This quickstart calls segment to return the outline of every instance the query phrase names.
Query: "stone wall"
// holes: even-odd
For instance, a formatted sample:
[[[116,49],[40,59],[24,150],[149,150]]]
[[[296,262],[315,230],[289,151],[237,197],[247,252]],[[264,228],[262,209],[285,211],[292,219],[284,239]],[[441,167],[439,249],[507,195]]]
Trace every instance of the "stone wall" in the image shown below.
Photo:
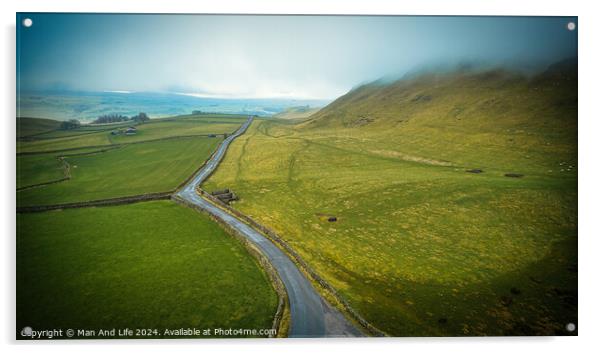
[[[199,206],[188,202],[176,195],[174,195],[171,199],[178,203],[208,215],[219,224],[231,235],[241,242],[249,252],[258,262],[268,275],[273,286],[278,296],[278,306],[273,320],[272,329],[279,331],[285,307],[288,303],[288,296],[284,284],[275,269],[263,253],[250,241],[245,237],[240,234],[228,224],[219,218],[216,217]]]
[[[353,319],[374,336],[387,336],[384,332],[375,327],[367,321],[358,313],[351,306],[344,297],[339,294],[337,290],[312,269],[295,250],[274,231],[262,225],[246,215],[228,205],[222,203],[209,193],[201,189],[197,189],[203,197],[211,202],[216,206],[221,208],[235,216],[267,236],[270,240],[278,245],[295,262],[316,282],[324,289],[333,296],[336,300],[346,311]]]
[[[170,192],[154,193],[123,197],[99,200],[86,201],[70,203],[50,205],[43,205],[31,206],[17,207],[17,213],[25,213],[40,212],[59,209],[81,208],[88,207],[109,206],[126,204],[144,201],[162,200],[171,199],[171,190]]]

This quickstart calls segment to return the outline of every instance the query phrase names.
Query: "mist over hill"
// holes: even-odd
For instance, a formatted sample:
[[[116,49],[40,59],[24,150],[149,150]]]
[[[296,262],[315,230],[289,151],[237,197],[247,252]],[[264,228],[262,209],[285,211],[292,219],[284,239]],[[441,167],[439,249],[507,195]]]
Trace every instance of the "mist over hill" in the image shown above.
[[[488,65],[471,65],[464,63],[436,68],[420,68],[409,72],[397,79],[386,77],[356,87],[313,115],[301,128],[314,129],[322,127],[334,127],[376,129],[402,129],[409,124],[430,124],[479,129],[503,129],[510,125],[550,123],[546,127],[559,128],[568,121],[567,112],[575,118],[577,99],[577,58],[570,58],[551,65],[545,69],[528,74],[507,66],[495,67]]]

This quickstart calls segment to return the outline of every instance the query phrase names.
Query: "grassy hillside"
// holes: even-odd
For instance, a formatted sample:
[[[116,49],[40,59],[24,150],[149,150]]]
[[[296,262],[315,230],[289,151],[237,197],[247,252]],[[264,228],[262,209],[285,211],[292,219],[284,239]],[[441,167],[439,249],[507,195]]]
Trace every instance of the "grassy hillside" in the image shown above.
[[[292,107],[272,116],[273,118],[280,119],[288,119],[293,120],[304,119],[309,117],[314,114],[320,110],[320,108],[312,108],[308,106],[302,106],[298,107]]]
[[[28,118],[24,117],[17,119],[17,137],[23,137],[35,135],[54,130],[58,129],[60,122],[55,120],[48,119],[34,118]]]
[[[563,65],[531,78],[501,70],[430,75],[389,83],[375,83],[355,89],[300,124],[282,120],[255,122],[246,134],[234,142],[221,166],[205,185],[208,190],[229,187],[242,199],[232,205],[280,233],[320,274],[336,287],[367,320],[392,335],[534,335],[567,334],[565,324],[577,321],[577,108],[576,73]],[[468,173],[467,169],[480,169],[482,173]],[[505,177],[509,172],[523,177]]]
[[[548,157],[553,154],[561,161],[574,165],[576,156],[577,100],[576,72],[558,65],[531,79],[502,69],[478,73],[470,72],[422,76],[409,80],[401,80],[391,84],[375,83],[357,88],[312,116],[310,120],[299,126],[299,130],[311,132],[315,136],[335,134],[343,139],[348,133],[360,138],[365,136],[368,152],[390,156],[410,152],[418,157],[449,161],[462,166],[512,169],[520,166],[536,172],[558,169],[557,164]],[[395,148],[389,147],[388,139],[395,140]]]
[[[17,215],[17,335],[24,326],[31,326],[38,330],[51,329],[158,329],[160,337],[165,329],[194,328],[270,328],[277,305],[277,297],[267,277],[238,241],[226,233],[207,216],[168,201],[157,201],[123,206],[80,209]]]

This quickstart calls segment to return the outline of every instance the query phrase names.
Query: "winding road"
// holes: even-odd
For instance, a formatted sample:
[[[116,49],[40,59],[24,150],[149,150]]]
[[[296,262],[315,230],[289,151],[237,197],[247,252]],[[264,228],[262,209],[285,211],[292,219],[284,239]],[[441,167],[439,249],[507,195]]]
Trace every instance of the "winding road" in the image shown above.
[[[231,142],[246,131],[254,119],[250,117],[236,132],[225,139],[211,158],[189,183],[176,193],[178,197],[189,203],[197,206],[225,222],[257,246],[275,268],[283,282],[289,298],[291,320],[290,324],[289,337],[338,337],[363,336],[362,332],[355,327],[336,309],[324,300],[286,254],[256,230],[232,215],[199,196],[195,190],[218,166]]]

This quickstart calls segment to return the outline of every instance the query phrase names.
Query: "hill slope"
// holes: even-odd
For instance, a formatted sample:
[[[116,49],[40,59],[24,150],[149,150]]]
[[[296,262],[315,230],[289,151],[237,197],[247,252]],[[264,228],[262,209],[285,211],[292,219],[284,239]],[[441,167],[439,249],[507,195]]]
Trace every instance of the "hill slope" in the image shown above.
[[[362,86],[343,96],[302,123],[275,119],[255,121],[247,133],[232,144],[223,162],[204,187],[209,190],[231,188],[241,198],[232,205],[278,233],[368,321],[391,335],[530,335],[575,334],[564,329],[567,323],[577,321],[577,117],[575,73],[570,64],[562,63],[537,76],[527,77],[501,70],[483,72],[465,71]],[[482,173],[467,173],[467,169],[481,169]],[[524,175],[520,177],[506,177],[508,173]]]
[[[548,162],[549,154],[556,154],[560,159],[574,163],[576,158],[577,118],[577,82],[576,61],[568,60],[551,66],[546,71],[531,78],[500,69],[481,72],[474,71],[424,75],[412,79],[386,83],[375,82],[358,88],[341,97],[312,116],[309,120],[298,126],[298,130],[318,134],[322,131],[338,131],[338,135],[370,136],[377,140],[393,138],[399,141],[399,150],[408,149],[431,158],[447,160],[466,166],[511,168],[524,163],[524,159],[530,159],[530,167],[537,167],[538,171],[553,168]]]
[[[485,72],[465,71],[442,74],[426,74],[410,79],[403,79],[390,83],[375,82],[361,86],[342,96],[315,114],[302,126],[306,128],[331,127],[381,127],[402,129],[405,124],[431,124],[444,125],[450,128],[480,131],[501,131],[503,126],[509,126],[519,123],[526,123],[533,126],[545,124],[554,118],[558,119],[557,123],[569,122],[565,114],[567,110],[576,107],[577,91],[576,62],[569,60],[553,65],[543,72],[530,78],[502,69],[490,70]],[[550,113],[544,116],[533,114],[537,111]]]
[[[17,137],[19,138],[43,133],[55,130],[59,128],[60,122],[56,120],[40,118],[32,118],[22,117],[17,119]]]
[[[299,106],[297,107],[292,107],[285,110],[272,116],[273,118],[294,120],[299,119],[304,119],[309,117],[320,110],[320,108],[315,108],[308,106]]]

